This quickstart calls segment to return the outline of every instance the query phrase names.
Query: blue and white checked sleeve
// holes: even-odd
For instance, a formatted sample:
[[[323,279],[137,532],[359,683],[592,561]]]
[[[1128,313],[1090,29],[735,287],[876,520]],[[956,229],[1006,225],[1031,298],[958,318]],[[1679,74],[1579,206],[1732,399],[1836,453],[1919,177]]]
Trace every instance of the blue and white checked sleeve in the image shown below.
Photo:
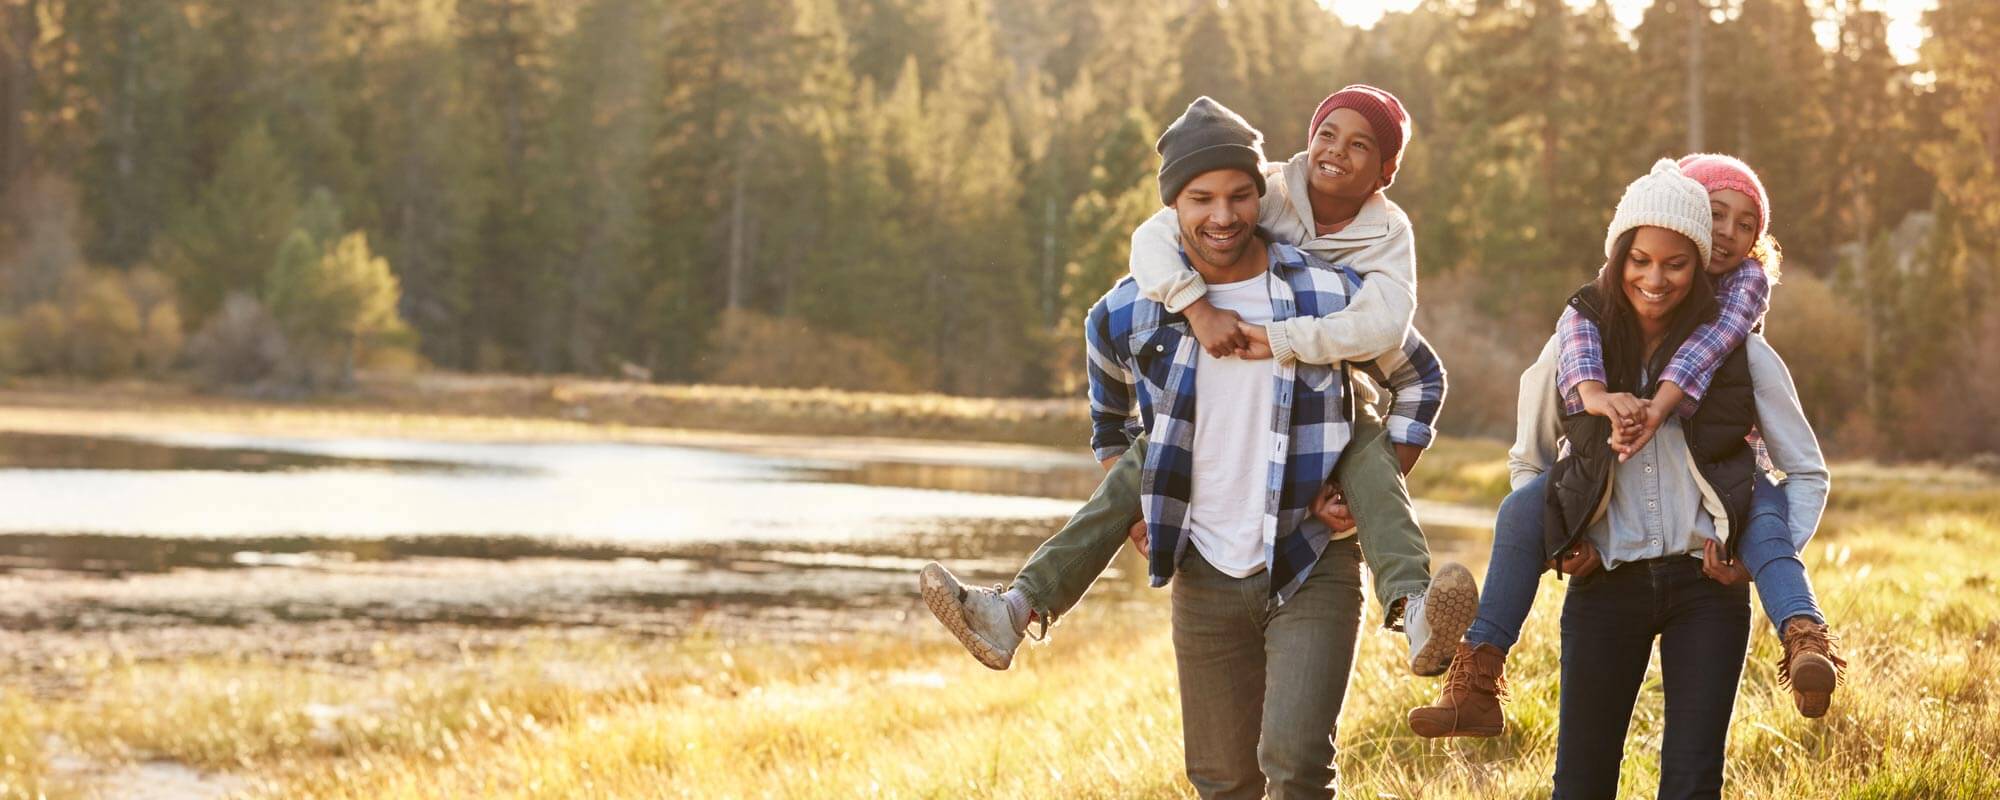
[[[1407,333],[1401,347],[1358,365],[1392,393],[1391,411],[1386,421],[1389,436],[1393,443],[1429,447],[1435,436],[1435,426],[1447,389],[1447,378],[1444,365],[1421,334],[1412,327]]]
[[[1100,461],[1121,455],[1130,447],[1134,420],[1133,397],[1134,377],[1110,333],[1111,314],[1104,300],[1100,300],[1088,313],[1086,324],[1086,363],[1092,432],[1090,443],[1094,456]]]

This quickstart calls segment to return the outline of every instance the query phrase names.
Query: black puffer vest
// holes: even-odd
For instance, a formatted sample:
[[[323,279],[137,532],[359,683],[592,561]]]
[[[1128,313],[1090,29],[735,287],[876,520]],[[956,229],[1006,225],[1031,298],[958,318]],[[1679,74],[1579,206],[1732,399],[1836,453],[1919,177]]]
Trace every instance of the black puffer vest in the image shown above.
[[[1755,454],[1745,438],[1758,421],[1746,349],[1740,346],[1720,365],[1696,414],[1682,425],[1686,441],[1702,482],[1714,493],[1727,517],[1716,521],[1733,555],[1749,517],[1756,465]],[[1607,442],[1611,431],[1609,419],[1587,413],[1567,414],[1560,396],[1556,401],[1569,451],[1549,471],[1544,516],[1544,558],[1555,559],[1582,538],[1589,525],[1606,510],[1618,458]],[[1645,399],[1653,396],[1662,370],[1695,327],[1706,320],[1688,320],[1671,332],[1656,350],[1644,373],[1652,378],[1646,385],[1638,385],[1638,369],[1627,366],[1638,362],[1641,343],[1622,340],[1637,337],[1606,330],[1601,322],[1606,304],[1594,285],[1586,285],[1570,297],[1569,305],[1598,326],[1604,341],[1609,392],[1631,392]]]

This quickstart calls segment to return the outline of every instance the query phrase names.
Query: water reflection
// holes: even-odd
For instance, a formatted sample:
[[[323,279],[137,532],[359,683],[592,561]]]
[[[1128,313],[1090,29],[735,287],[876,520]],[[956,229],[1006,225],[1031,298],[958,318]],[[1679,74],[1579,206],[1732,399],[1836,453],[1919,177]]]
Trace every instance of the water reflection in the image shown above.
[[[255,473],[340,468],[410,472],[419,471],[459,472],[507,469],[501,466],[431,460],[337,456],[304,451],[259,447],[175,445],[170,440],[154,441],[116,437],[97,437],[0,431],[0,470],[226,471]]]
[[[659,634],[720,626],[764,636],[808,638],[862,627],[908,625],[927,614],[915,599],[914,576],[923,562],[938,559],[975,584],[1003,583],[1094,487],[1100,471],[1082,454],[957,447],[764,442],[753,452],[605,443],[470,443],[356,439],[318,440],[187,434],[136,440],[0,435],[0,498],[0,650],[54,657],[95,637],[145,638],[156,652],[207,652],[246,647],[349,651],[385,630],[594,626]],[[1457,558],[1486,541],[1479,510],[1421,505],[1436,558]],[[1090,605],[1158,604],[1161,593],[1147,591],[1143,562],[1127,547],[1091,590]]]
[[[742,454],[682,447],[611,443],[480,443],[382,439],[313,440],[187,433],[139,440],[92,439],[84,437],[16,437],[12,469],[0,469],[0,495],[13,501],[0,514],[0,532],[113,534],[176,537],[264,537],[300,534],[359,539],[438,535],[523,536],[593,542],[658,543],[733,539],[836,541],[901,535],[947,518],[1037,519],[1070,514],[1074,503],[1008,493],[977,493],[942,485],[845,484],[838,477],[857,468],[853,462],[814,457],[810,440],[801,439],[797,457]]]

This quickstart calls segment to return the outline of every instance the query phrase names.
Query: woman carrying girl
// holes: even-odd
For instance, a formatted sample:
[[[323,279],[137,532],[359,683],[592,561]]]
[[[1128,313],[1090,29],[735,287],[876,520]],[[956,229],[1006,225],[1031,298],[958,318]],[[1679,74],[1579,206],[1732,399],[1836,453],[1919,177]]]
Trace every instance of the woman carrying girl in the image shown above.
[[[1699,327],[1678,347],[1654,384],[1650,401],[1630,392],[1611,393],[1606,388],[1601,328],[1571,303],[1559,321],[1557,374],[1565,414],[1587,413],[1609,420],[1613,430],[1612,450],[1622,461],[1643,448],[1668,419],[1688,420],[1698,411],[1719,364],[1759,327],[1778,271],[1779,249],[1768,233],[1769,198],[1753,170],[1739,160],[1723,155],[1697,154],[1680,159],[1679,169],[1706,188],[1712,247],[1705,276],[1716,284],[1717,317]],[[1410,712],[1410,727],[1423,736],[1494,736],[1505,727],[1500,707],[1506,654],[1516,641],[1533,601],[1540,572],[1549,568],[1581,577],[1603,566],[1601,554],[1587,541],[1574,553],[1542,547],[1549,500],[1541,470],[1517,468],[1513,493],[1501,504],[1479,615],[1461,645],[1439,702]],[[1714,560],[1715,579],[1732,583],[1751,577],[1757,582],[1759,599],[1784,644],[1778,674],[1790,686],[1798,712],[1812,719],[1825,714],[1846,663],[1838,656],[1799,555],[1815,531],[1827,492],[1824,465],[1808,426],[1803,466],[1776,465],[1788,475],[1781,485],[1762,473],[1754,483],[1751,516],[1735,555]],[[1759,446],[1760,473],[1773,466]]]
[[[1794,527],[1816,525],[1828,477],[1784,363],[1759,335],[1724,353],[1709,377],[1701,406],[1691,417],[1665,416],[1649,437],[1633,427],[1643,421],[1568,411],[1557,391],[1561,338],[1553,337],[1521,381],[1519,433],[1509,461],[1516,486],[1540,483],[1534,556],[1554,558],[1574,573],[1562,614],[1562,667],[1555,797],[1615,797],[1626,731],[1654,643],[1660,641],[1666,724],[1661,755],[1661,797],[1719,797],[1727,732],[1748,636],[1748,589],[1730,567],[1750,547],[1753,486],[1765,478],[1749,433],[1760,430],[1770,464],[1786,474],[1785,494],[1812,500],[1789,508]],[[1714,215],[1709,191],[1665,159],[1626,190],[1607,235],[1606,263],[1597,280],[1573,295],[1569,307],[1597,328],[1606,392],[1649,397],[1683,347],[1719,310],[1710,276]],[[1466,643],[1448,684],[1495,684],[1478,680],[1479,665],[1496,647]],[[1419,728],[1454,709],[1450,696],[1439,706],[1412,712],[1412,726]]]

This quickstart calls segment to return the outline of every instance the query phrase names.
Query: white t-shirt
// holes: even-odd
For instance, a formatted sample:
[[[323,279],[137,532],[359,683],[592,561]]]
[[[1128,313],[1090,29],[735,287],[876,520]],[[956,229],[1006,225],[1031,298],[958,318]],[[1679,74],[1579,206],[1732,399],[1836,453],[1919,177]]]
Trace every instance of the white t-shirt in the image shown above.
[[[1221,572],[1241,579],[1267,567],[1263,533],[1272,432],[1275,361],[1211,357],[1203,350],[1196,368],[1196,408],[1192,446],[1192,482],[1188,516],[1192,542],[1204,558]],[[1212,306],[1238,313],[1246,323],[1262,325],[1273,321],[1268,272],[1246,281],[1209,285],[1207,297]]]

